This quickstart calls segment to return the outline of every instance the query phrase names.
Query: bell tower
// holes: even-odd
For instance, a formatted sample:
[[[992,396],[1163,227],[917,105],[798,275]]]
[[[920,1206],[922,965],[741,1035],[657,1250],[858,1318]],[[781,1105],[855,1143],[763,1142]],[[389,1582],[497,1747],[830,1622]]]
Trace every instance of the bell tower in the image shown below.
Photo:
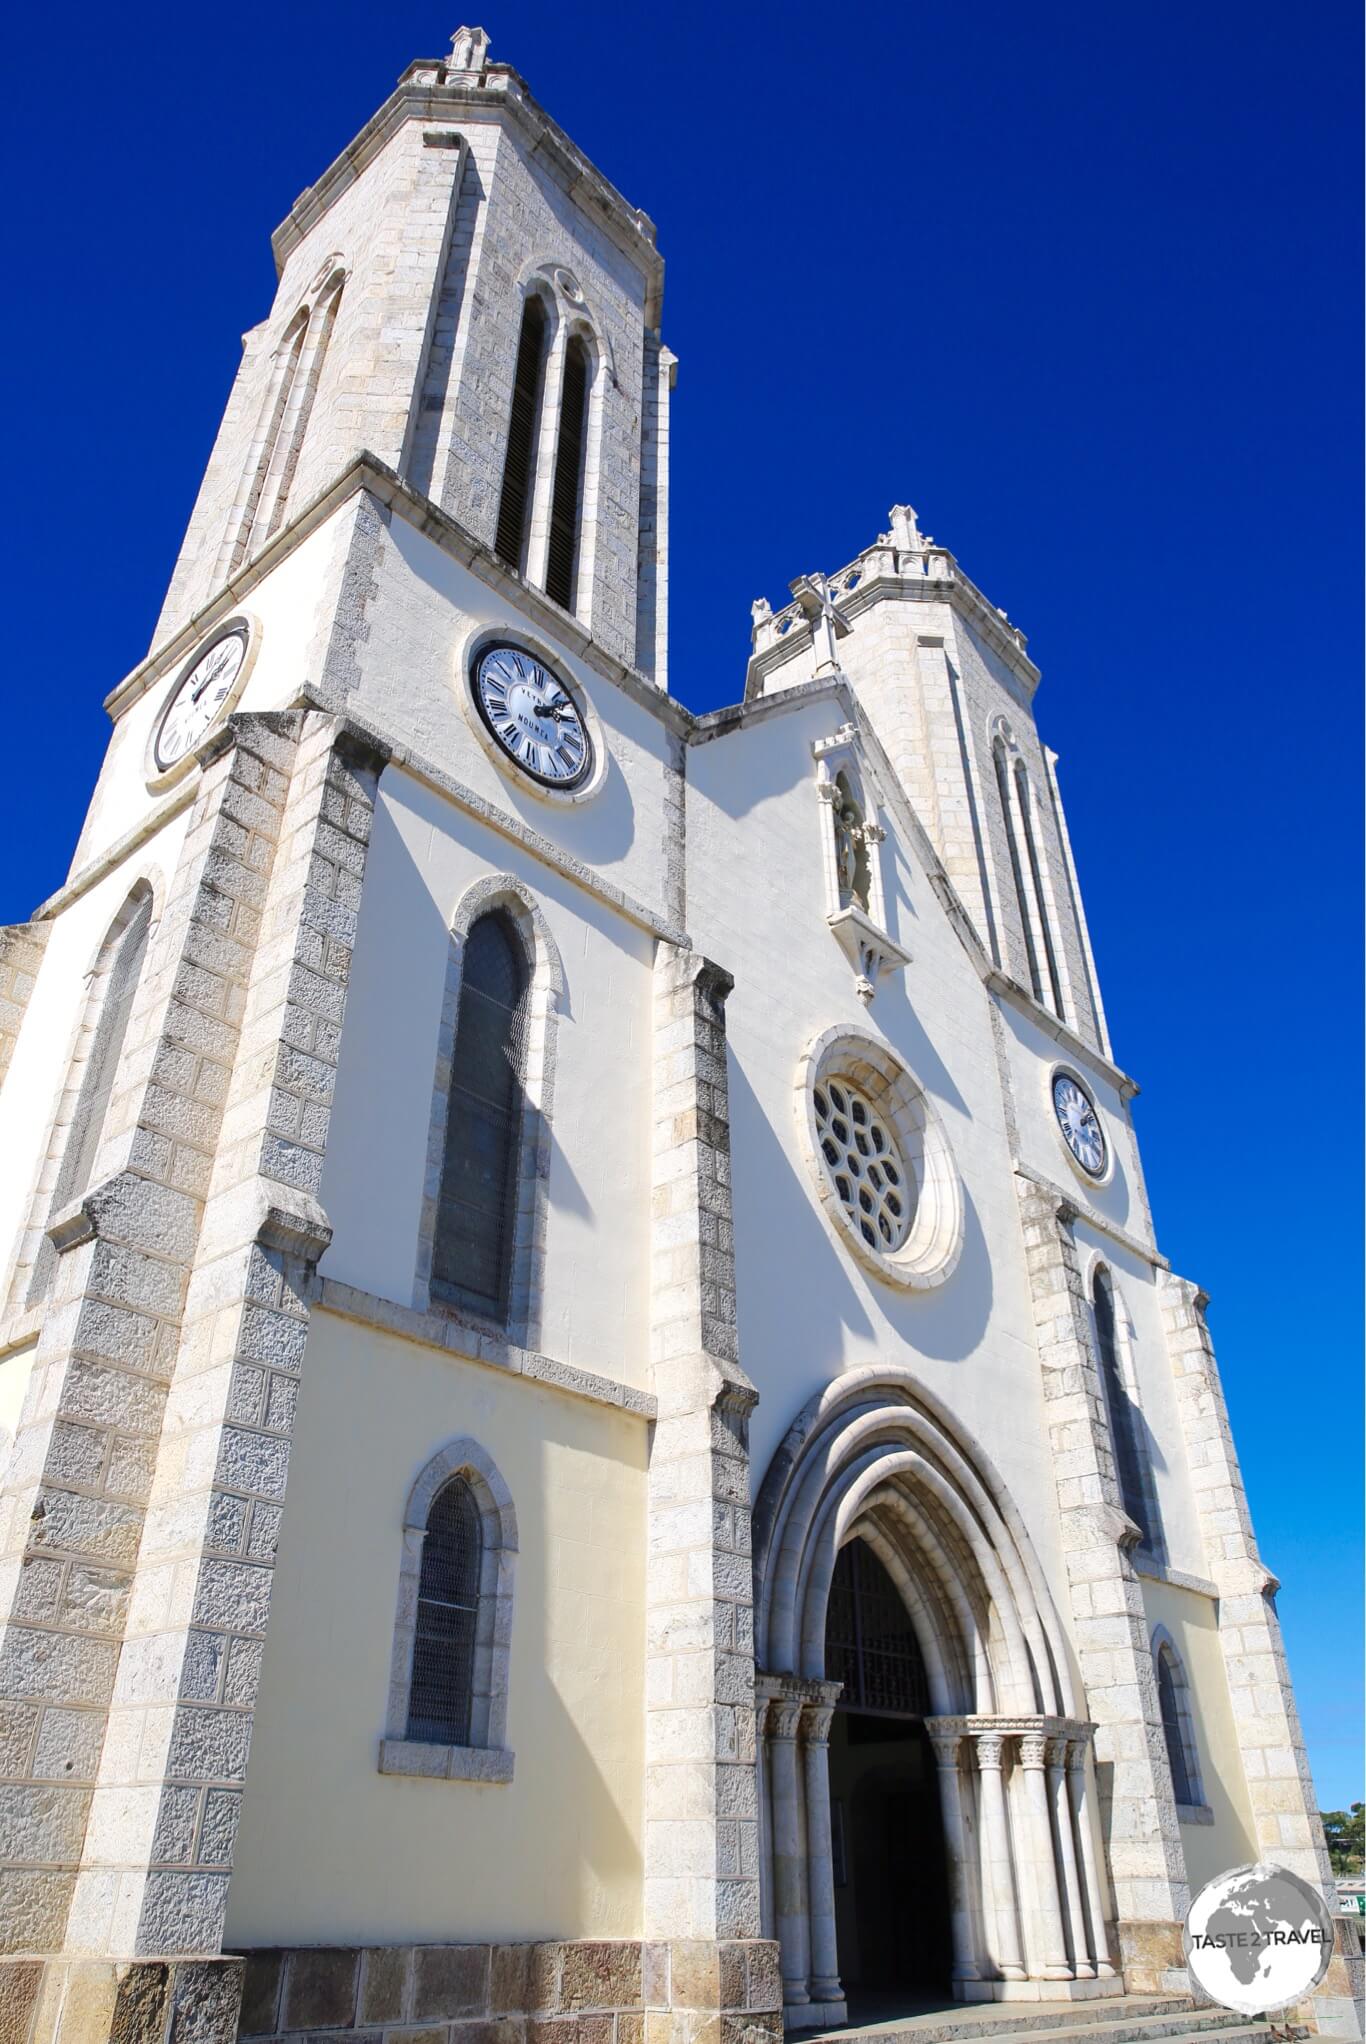
[[[609,184],[541,108],[511,66],[490,63],[485,30],[461,27],[445,60],[416,61],[356,139],[297,201],[272,239],[279,285],[270,315],[250,333],[157,628],[158,647],[198,613],[365,451],[495,552],[502,564],[572,615],[607,653],[664,686],[667,573],[667,412],[674,360],[659,338],[663,271],[652,222]]]

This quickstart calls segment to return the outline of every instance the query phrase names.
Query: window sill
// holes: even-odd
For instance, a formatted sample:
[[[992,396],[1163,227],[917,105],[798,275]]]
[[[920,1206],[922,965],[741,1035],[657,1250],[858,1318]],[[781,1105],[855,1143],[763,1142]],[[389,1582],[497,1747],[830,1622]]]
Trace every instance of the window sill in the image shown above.
[[[499,1784],[508,1783],[513,1779],[515,1755],[509,1750],[436,1745],[401,1739],[385,1738],[380,1743],[378,1767],[382,1774]]]
[[[1215,1820],[1212,1808],[1207,1805],[1189,1805],[1177,1803],[1178,1823],[1193,1825],[1213,1825]]]

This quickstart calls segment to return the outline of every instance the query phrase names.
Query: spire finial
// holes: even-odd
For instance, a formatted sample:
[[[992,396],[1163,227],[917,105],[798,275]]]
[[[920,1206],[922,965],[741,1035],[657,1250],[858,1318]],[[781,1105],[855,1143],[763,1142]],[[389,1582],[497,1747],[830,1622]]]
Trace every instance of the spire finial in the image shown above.
[[[889,514],[893,544],[901,551],[919,551],[925,543],[919,530],[915,510],[905,503],[892,506]]]
[[[474,76],[482,76],[487,69],[489,41],[488,32],[481,27],[462,26],[458,28],[452,40],[448,71],[465,73]]]

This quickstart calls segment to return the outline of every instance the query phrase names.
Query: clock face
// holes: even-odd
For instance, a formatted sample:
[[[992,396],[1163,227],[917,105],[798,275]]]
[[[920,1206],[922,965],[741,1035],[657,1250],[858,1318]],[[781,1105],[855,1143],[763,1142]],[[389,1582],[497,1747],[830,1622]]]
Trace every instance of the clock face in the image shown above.
[[[156,767],[163,772],[181,761],[212,725],[238,680],[246,656],[249,628],[245,621],[238,621],[218,636],[204,651],[196,655],[175,684],[156,733],[153,752]]]
[[[1090,1176],[1099,1177],[1104,1173],[1107,1157],[1106,1140],[1093,1104],[1077,1082],[1063,1072],[1054,1077],[1052,1090],[1055,1112],[1066,1143],[1079,1164]]]
[[[482,652],[474,674],[474,696],[481,717],[500,747],[521,769],[543,785],[568,791],[582,784],[593,766],[593,744],[581,713],[566,687],[548,667],[521,647],[500,644]]]

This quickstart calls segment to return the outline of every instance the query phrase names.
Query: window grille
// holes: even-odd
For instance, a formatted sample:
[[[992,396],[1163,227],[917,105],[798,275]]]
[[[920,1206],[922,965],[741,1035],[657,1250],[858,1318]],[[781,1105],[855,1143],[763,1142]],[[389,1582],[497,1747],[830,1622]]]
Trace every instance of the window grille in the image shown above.
[[[1109,1415],[1117,1478],[1124,1510],[1139,1528],[1144,1549],[1156,1552],[1157,1522],[1145,1473],[1145,1458],[1139,1435],[1140,1417],[1125,1382],[1117,1344],[1114,1294],[1109,1276],[1103,1269],[1096,1272],[1093,1299],[1096,1331],[1105,1399]]]
[[[422,1743],[463,1746],[470,1743],[483,1537],[480,1513],[470,1485],[459,1475],[443,1486],[431,1505],[423,1544],[406,1737]]]
[[[894,1252],[906,1241],[915,1209],[915,1185],[887,1119],[845,1078],[828,1079],[813,1095],[820,1146],[836,1195],[868,1244],[877,1251]]]
[[[907,1609],[890,1576],[868,1544],[856,1537],[839,1550],[832,1578],[826,1625],[826,1678],[844,1683],[838,1707],[891,1715],[923,1717],[930,1707],[928,1682],[921,1650]]]
[[[1187,1749],[1187,1733],[1178,1691],[1175,1658],[1169,1646],[1162,1644],[1155,1659],[1160,1711],[1175,1799],[1179,1805],[1194,1807],[1201,1798],[1195,1786],[1194,1771]]]
[[[590,365],[587,347],[580,336],[571,337],[566,351],[557,454],[554,473],[546,577],[546,594],[569,610],[575,607]]]
[[[1022,764],[1017,763],[1015,771],[1018,802],[1035,899],[1038,905],[1038,913],[1055,1013],[1061,1018],[1064,1014],[1060,975],[1042,881],[1042,873],[1035,838],[1028,779]]]
[[[526,300],[516,363],[506,455],[494,549],[499,558],[517,570],[522,570],[534,471],[547,333],[547,314],[541,299],[535,295]]]
[[[530,977],[521,944],[506,914],[498,910],[474,922],[465,944],[433,1252],[432,1289],[498,1318],[505,1314],[516,1211],[526,1044],[526,1011]]]
[[[1031,988],[1034,998],[1042,1003],[1043,989],[1012,808],[1009,772],[1003,742],[998,738],[993,747],[993,755],[1017,906],[1024,938]]]

